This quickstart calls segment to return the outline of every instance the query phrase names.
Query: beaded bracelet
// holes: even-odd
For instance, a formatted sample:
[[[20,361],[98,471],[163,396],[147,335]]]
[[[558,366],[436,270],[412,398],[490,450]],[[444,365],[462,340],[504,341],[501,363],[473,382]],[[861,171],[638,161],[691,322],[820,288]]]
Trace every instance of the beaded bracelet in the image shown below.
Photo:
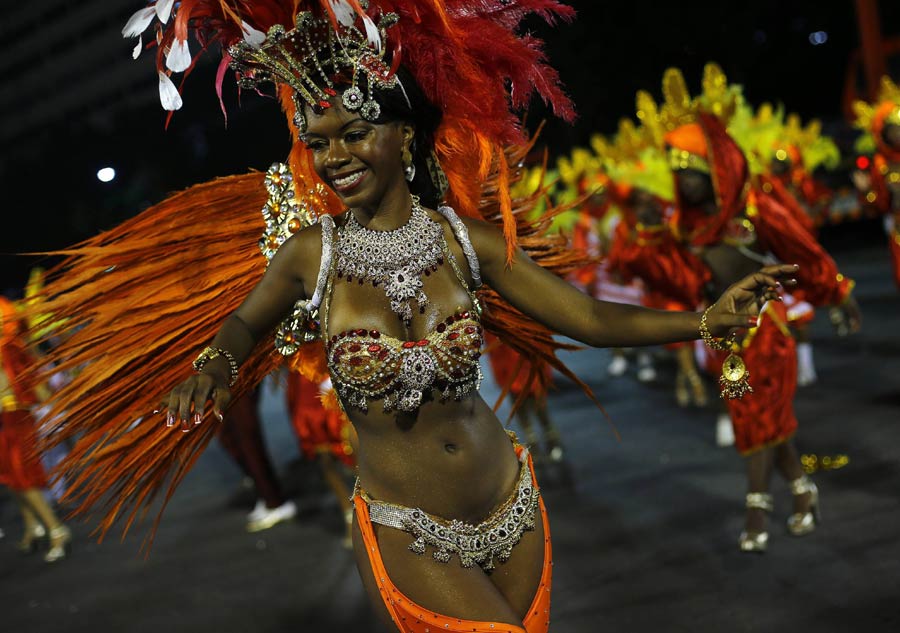
[[[207,346],[192,363],[192,368],[199,373],[205,365],[211,360],[218,357],[224,357],[228,363],[230,374],[229,387],[233,386],[236,382],[238,378],[238,365],[234,357],[229,351],[219,348]]]
[[[708,313],[716,306],[712,303],[702,314],[699,325],[699,332],[702,339],[709,348],[715,351],[726,351],[731,349],[731,340],[717,339],[713,337],[708,327]]]

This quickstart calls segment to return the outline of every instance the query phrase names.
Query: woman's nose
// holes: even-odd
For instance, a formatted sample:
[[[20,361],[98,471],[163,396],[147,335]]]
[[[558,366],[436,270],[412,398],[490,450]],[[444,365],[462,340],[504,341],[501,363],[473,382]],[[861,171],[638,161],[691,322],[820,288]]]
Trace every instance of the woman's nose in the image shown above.
[[[329,145],[328,153],[326,157],[326,166],[330,167],[342,165],[348,163],[351,157],[344,144],[341,140],[332,140]]]

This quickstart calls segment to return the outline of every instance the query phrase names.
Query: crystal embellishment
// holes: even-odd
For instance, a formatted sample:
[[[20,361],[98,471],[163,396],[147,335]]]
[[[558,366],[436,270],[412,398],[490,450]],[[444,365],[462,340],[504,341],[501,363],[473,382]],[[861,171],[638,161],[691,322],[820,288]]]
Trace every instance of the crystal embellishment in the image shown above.
[[[418,202],[417,198],[413,197],[411,216],[406,224],[392,231],[374,231],[361,226],[350,212],[347,223],[338,230],[337,259],[338,276],[382,287],[390,302],[390,307],[407,326],[411,323],[412,313],[411,301],[415,300],[420,311],[424,310],[428,300],[424,291],[421,276],[426,272],[434,272],[444,261],[441,247],[442,227],[432,220]]]

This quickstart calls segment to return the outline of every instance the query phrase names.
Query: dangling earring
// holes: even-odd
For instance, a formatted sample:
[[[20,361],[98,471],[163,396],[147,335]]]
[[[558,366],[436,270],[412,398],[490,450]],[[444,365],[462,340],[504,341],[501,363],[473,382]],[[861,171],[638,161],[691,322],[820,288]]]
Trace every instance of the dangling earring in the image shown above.
[[[404,148],[402,152],[402,160],[404,167],[405,181],[412,182],[415,176],[416,170],[412,155],[409,148]]]

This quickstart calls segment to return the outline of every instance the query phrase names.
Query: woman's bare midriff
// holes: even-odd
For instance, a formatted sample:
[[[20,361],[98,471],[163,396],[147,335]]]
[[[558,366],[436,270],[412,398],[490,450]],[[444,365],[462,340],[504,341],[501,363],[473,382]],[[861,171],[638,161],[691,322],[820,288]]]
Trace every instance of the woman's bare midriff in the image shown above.
[[[348,411],[359,438],[357,458],[361,486],[372,498],[418,508],[441,517],[477,523],[485,518],[512,493],[519,473],[519,463],[510,439],[496,415],[478,394],[474,393],[459,401],[428,400],[414,413],[383,413],[380,402],[371,402],[368,413],[352,410]]]

